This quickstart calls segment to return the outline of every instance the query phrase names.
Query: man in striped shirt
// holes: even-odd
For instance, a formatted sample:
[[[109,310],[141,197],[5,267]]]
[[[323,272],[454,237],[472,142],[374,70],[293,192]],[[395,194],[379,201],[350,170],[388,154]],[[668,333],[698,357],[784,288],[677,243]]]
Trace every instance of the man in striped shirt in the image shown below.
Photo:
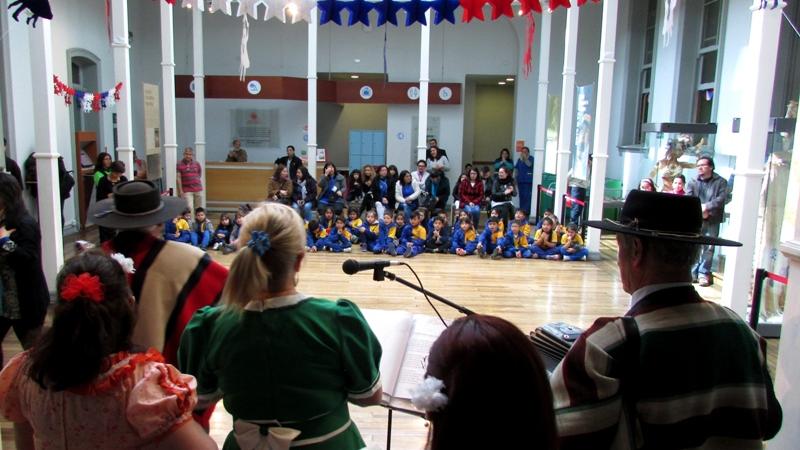
[[[766,342],[747,326],[733,311],[702,299],[691,285],[691,271],[701,245],[742,245],[738,243],[700,234],[703,219],[698,198],[632,190],[626,200],[619,223],[609,220],[587,222],[592,226],[617,233],[618,263],[623,289],[632,294],[630,310],[622,317],[600,318],[580,337],[554,372],[551,379],[562,449],[763,449],[762,441],[773,437],[781,427],[782,414],[766,367]]]
[[[186,201],[189,209],[193,211],[198,207],[203,207],[202,167],[193,157],[193,149],[190,147],[185,147],[183,154],[183,159],[177,163],[177,169],[178,174],[177,181],[178,195]]]

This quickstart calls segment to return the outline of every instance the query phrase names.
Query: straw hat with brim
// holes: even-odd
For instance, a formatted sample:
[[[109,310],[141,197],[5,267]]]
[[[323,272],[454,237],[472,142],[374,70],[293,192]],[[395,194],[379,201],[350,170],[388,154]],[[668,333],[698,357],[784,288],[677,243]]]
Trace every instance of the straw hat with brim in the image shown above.
[[[703,235],[701,231],[703,223],[701,203],[698,197],[634,190],[627,195],[618,221],[606,219],[602,221],[587,221],[586,225],[608,231],[657,239],[692,243],[700,245],[735,246],[743,246],[739,242]]]
[[[177,216],[187,207],[186,201],[182,199],[173,197],[162,197],[157,187],[151,181],[135,180],[117,184],[113,189],[113,197],[96,203],[91,207],[88,213],[93,223],[104,227],[116,229],[133,229],[145,227],[165,222]]]

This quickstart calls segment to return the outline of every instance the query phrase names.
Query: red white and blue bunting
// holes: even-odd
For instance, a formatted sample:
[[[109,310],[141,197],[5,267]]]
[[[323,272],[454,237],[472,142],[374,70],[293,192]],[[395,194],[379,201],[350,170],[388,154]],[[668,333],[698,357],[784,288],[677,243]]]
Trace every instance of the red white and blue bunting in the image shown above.
[[[115,105],[120,99],[120,92],[122,88],[122,82],[117,83],[114,87],[106,91],[98,92],[86,92],[72,88],[62,82],[58,76],[53,75],[54,91],[55,95],[63,96],[66,105],[74,104],[86,113],[97,112],[108,107]]]

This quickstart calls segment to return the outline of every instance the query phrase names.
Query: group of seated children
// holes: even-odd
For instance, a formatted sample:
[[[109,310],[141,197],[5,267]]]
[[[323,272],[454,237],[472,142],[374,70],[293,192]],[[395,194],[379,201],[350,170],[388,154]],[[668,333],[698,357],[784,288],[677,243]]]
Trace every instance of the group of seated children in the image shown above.
[[[474,227],[468,214],[464,210],[460,213],[457,223],[451,228],[448,224],[446,212],[438,209],[429,220],[425,208],[420,208],[408,217],[401,211],[394,213],[387,209],[380,219],[374,210],[367,211],[365,221],[359,217],[358,211],[352,210],[338,217],[331,208],[326,208],[320,220],[312,219],[306,223],[307,234],[306,249],[310,251],[351,252],[353,245],[360,245],[362,251],[395,256],[401,254],[406,257],[413,257],[421,253],[448,253],[463,256],[475,254],[493,259],[508,258],[526,258],[574,261],[584,259],[588,254],[576,225],[569,224],[565,231],[548,211],[535,229],[528,223],[526,211],[517,211],[506,232],[498,210],[492,210],[484,231],[479,234]]]
[[[213,250],[221,250],[225,255],[235,251],[240,227],[244,217],[249,210],[249,205],[244,205],[235,213],[235,219],[233,223],[228,213],[220,214],[219,225],[215,228],[211,220],[207,218],[205,209],[201,207],[196,208],[192,218],[192,212],[188,207],[180,215],[165,223],[164,239],[190,244],[205,251],[210,247]]]

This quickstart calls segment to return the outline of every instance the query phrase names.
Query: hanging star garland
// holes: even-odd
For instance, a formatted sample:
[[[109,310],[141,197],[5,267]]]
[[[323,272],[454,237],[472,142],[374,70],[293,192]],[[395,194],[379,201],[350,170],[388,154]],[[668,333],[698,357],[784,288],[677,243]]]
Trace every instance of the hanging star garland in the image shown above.
[[[539,0],[520,0],[520,15],[524,16],[531,12],[537,12],[541,14],[543,12],[541,4]]]
[[[569,0],[549,0],[549,10],[551,11],[555,11],[559,6],[563,6],[565,8],[570,8],[571,4]]]
[[[397,26],[397,13],[401,8],[401,4],[392,0],[382,0],[373,4],[372,7],[378,14],[378,18],[376,26],[382,26],[387,22],[393,25]],[[325,23],[321,21],[321,25]]]
[[[237,13],[237,17],[241,17],[247,15],[255,19],[258,19],[258,9],[257,11],[258,4],[262,3],[262,0],[239,0],[239,3]]]
[[[122,88],[122,82],[117,83],[114,87],[106,91],[98,92],[86,92],[72,88],[62,82],[58,76],[54,75],[53,78],[54,90],[54,94],[64,97],[65,105],[72,105],[73,103],[87,113],[92,112],[97,112],[108,107],[115,105],[120,99],[120,92]]]
[[[425,14],[430,7],[429,2],[420,0],[409,0],[409,1],[400,3],[400,8],[406,10],[406,26],[410,26],[415,23],[419,23],[423,25],[427,25]]]
[[[440,24],[444,20],[445,20],[455,25],[455,11],[460,5],[460,0],[434,0],[431,4],[430,8],[435,12],[434,19],[434,24],[436,25]]]
[[[231,15],[231,9],[230,0],[211,0],[211,4],[210,4],[208,9],[209,13],[213,13],[219,11],[227,15]]]
[[[321,13],[320,18],[320,25],[323,25],[331,21],[338,25],[342,25],[341,20],[341,12],[348,4],[334,0],[319,0],[317,5]]]
[[[492,20],[497,20],[500,16],[514,17],[512,6],[512,0],[488,0],[488,2],[491,6],[492,10]]]

